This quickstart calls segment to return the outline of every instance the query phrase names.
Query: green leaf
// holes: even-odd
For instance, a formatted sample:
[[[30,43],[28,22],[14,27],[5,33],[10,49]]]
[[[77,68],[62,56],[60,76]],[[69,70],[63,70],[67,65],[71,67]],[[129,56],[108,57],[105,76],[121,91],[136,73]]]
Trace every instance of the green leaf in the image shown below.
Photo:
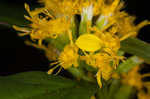
[[[121,81],[117,80],[114,79],[109,81],[112,83],[102,83],[105,84],[102,88],[99,89],[97,95],[97,99],[114,99],[116,93],[120,88],[120,82]]]
[[[71,68],[67,69],[75,78],[82,79],[89,82],[96,82],[96,80],[92,77],[88,77],[86,73],[84,71],[82,67],[74,68],[76,67],[69,67]]]
[[[134,99],[132,98],[131,97],[134,92],[133,88],[131,86],[123,85],[122,85],[118,91],[113,95],[115,95],[114,99]]]
[[[107,85],[104,86],[98,90],[97,97],[99,99],[109,99],[108,95],[108,91],[109,89]]]
[[[142,61],[144,60],[139,59],[137,56],[133,56],[129,58],[124,62],[119,65],[116,70],[117,73],[127,72],[134,67],[144,62]]]
[[[145,61],[149,63],[150,61],[150,44],[147,43],[136,38],[127,38],[129,39],[125,39],[125,40],[121,42],[121,50],[122,50],[130,54],[138,56],[144,59]]]
[[[113,96],[114,98],[114,96],[119,89],[120,87],[120,81],[119,80],[113,79],[111,84],[109,88],[108,95],[107,94],[108,99],[111,99]]]
[[[0,98],[3,99],[82,99],[90,99],[90,95],[91,96],[95,93],[97,86],[94,85],[89,83],[81,82],[77,82],[64,78],[56,76],[48,75],[44,72],[25,72],[23,73],[22,73],[10,76],[2,77],[0,77]]]
[[[134,99],[132,98],[131,98],[135,92],[135,91],[131,86],[123,85],[121,84],[120,80],[117,80],[113,79],[111,83],[112,84],[107,84],[98,90],[97,97],[97,99]]]

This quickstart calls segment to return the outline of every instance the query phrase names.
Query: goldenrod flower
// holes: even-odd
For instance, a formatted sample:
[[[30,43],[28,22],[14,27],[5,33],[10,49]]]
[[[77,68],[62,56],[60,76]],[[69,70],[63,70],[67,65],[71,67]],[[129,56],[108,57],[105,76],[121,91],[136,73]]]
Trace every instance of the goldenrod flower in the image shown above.
[[[76,67],[78,67],[78,57],[79,59],[78,51],[78,47],[77,49],[76,45],[68,44],[70,45],[66,45],[64,48],[64,49],[60,54],[58,58],[58,61],[51,64],[57,65],[55,67],[51,68],[48,72],[48,74],[50,74],[59,66],[64,67],[62,68],[67,69],[73,66]],[[59,73],[61,69],[60,67],[60,70],[56,73]]]
[[[125,74],[127,73],[123,74],[123,77],[122,82],[125,84],[127,84],[134,87],[138,90],[138,99],[149,99],[150,97],[150,82],[141,80],[145,77],[149,77],[150,75],[149,73],[145,74],[140,74],[139,71],[139,66],[135,66],[134,68],[130,70],[127,74]],[[144,91],[143,88],[146,88],[147,90],[147,92]]]
[[[150,22],[146,20],[142,22],[137,25],[134,24],[135,18],[134,16],[130,16],[129,14],[124,11],[120,11],[123,6],[124,3],[122,1],[118,0],[111,0],[111,3],[107,4],[106,5],[105,0],[101,0],[103,1],[101,9],[102,9],[101,14],[98,19],[96,23],[98,28],[104,31],[108,29],[109,28],[110,30],[113,29],[113,33],[117,35],[121,41],[122,40],[123,40],[127,38],[132,36],[136,36],[137,35],[139,30],[146,25],[150,24]]]
[[[122,40],[123,40],[131,36],[135,37],[138,33],[140,29],[146,25],[150,24],[148,23],[150,22],[146,20],[142,22],[137,25],[134,24],[134,22],[136,18],[133,16],[129,16],[127,13],[123,12],[118,12],[114,18],[116,19],[113,19],[117,21],[116,22],[113,26],[116,28],[117,28],[117,32],[120,33],[118,35],[121,41]]]
[[[143,88],[142,87],[142,83],[141,76],[138,72],[139,68],[139,66],[137,66],[135,67],[126,74],[123,74],[123,78],[122,82],[127,84],[131,86],[133,86],[139,89]]]
[[[76,45],[66,45],[63,52],[60,53],[59,60],[61,66],[65,69],[69,68],[69,67],[73,66],[77,67],[78,65],[78,56],[79,58],[78,51],[78,47],[77,49]]]
[[[150,99],[150,92],[146,93],[143,91],[138,92],[138,96],[137,94],[138,98],[139,99]]]
[[[99,77],[101,77],[107,80],[111,78],[111,76],[113,69],[115,69],[118,64],[121,57],[117,56],[117,51],[119,50],[120,46],[120,42],[118,38],[113,37],[111,33],[103,33],[99,32],[98,36],[97,36],[93,34],[84,34],[82,35],[77,39],[75,44],[84,52],[85,56],[80,56],[80,59],[85,61],[88,64],[93,67],[98,69],[97,78],[98,83],[101,88],[102,86],[102,84]],[[88,51],[89,53],[89,54],[85,52]],[[109,64],[112,62],[114,64]],[[96,53],[94,52],[99,51]]]
[[[58,66],[62,66],[58,72],[62,69],[61,68],[67,69],[73,66],[76,67],[80,66],[78,62],[83,61],[92,67],[97,69],[96,79],[100,87],[102,87],[101,77],[105,80],[109,80],[112,76],[113,71],[117,68],[120,60],[123,60],[124,56],[118,56],[117,53],[120,48],[120,41],[121,41],[131,36],[136,36],[140,28],[150,23],[148,21],[144,21],[136,26],[134,23],[135,17],[131,16],[127,13],[123,11],[120,11],[123,6],[123,2],[119,0],[39,0],[39,2],[45,6],[35,9],[32,12],[27,4],[25,4],[25,8],[29,15],[24,17],[32,23],[28,27],[24,27],[12,26],[18,31],[24,32],[21,35],[30,35],[32,40],[38,40],[39,45],[41,45],[37,47],[44,49],[48,55],[54,52],[58,54],[54,57],[49,57],[50,59],[55,60],[53,64],[57,65],[48,71],[50,75]],[[53,39],[58,38],[63,38],[63,36],[68,36],[65,38],[71,42],[67,43],[64,41],[65,43],[61,49],[64,49],[59,51],[59,48],[44,47],[46,46],[42,45],[42,41],[48,38]],[[136,69],[127,75],[132,79],[128,80],[125,76],[125,82],[140,89],[142,86],[141,75],[137,74]],[[75,25],[79,25],[74,22],[75,15],[80,15],[81,19],[80,26]],[[49,42],[51,46],[51,43],[57,45],[61,42],[54,41],[56,42]],[[96,22],[92,22],[94,16],[97,16]],[[136,84],[135,78],[140,81]],[[78,31],[72,32],[77,29],[79,28],[79,34]],[[54,51],[48,51],[52,49]]]
[[[39,40],[39,44],[41,45],[42,41],[43,40],[47,38],[55,38],[59,35],[63,33],[67,33],[70,28],[70,23],[71,22],[67,21],[67,19],[63,17],[54,19],[53,17],[51,20],[47,19],[52,17],[49,15],[46,16],[48,17],[39,17],[39,14],[42,13],[41,10],[36,9],[36,11],[30,11],[29,7],[26,3],[25,6],[25,7],[28,12],[30,16],[31,17],[25,16],[25,18],[32,22],[29,26],[31,27],[27,28],[23,28],[15,26],[13,26],[14,28],[15,29],[19,31],[23,32],[27,35],[29,34],[31,38],[31,39],[35,40]],[[34,13],[37,12],[39,13]]]
[[[82,59],[80,60],[85,60],[87,64],[93,67],[98,69],[97,76],[97,80],[100,87],[102,87],[101,78],[98,77],[101,77],[106,80],[109,80],[111,77],[112,73],[114,69],[112,65],[109,63],[114,62],[115,62],[111,56],[110,56],[106,53],[97,53],[99,54],[89,55],[79,57]]]
[[[88,18],[86,19],[91,21],[93,16],[99,15],[101,10],[101,5],[103,1],[104,0],[78,0],[79,7],[78,5],[79,15],[80,13],[82,18],[80,19],[83,20],[83,18]]]
[[[112,3],[111,1],[109,5],[109,3],[107,4],[106,5],[105,0],[103,0],[102,9],[102,13],[101,11],[102,15],[108,16],[114,14],[114,13],[116,10],[120,2],[120,0],[113,0]]]
[[[77,12],[78,1],[80,0],[39,0],[39,2],[44,4],[45,9],[46,9],[50,12],[52,12],[50,13],[56,17],[59,17],[66,16],[64,17],[68,16],[66,17],[70,16],[69,17],[75,14],[77,14],[78,10]]]
[[[117,12],[119,12],[122,7],[123,3],[121,2],[119,1],[121,0],[112,0],[114,1],[110,0],[111,1],[107,0],[101,0],[102,1],[101,4],[101,13],[99,14],[101,14],[98,19],[96,23],[99,29],[101,29],[109,23],[107,22],[112,23],[110,22],[109,22],[111,17],[114,17]],[[107,1],[107,4],[106,2]]]

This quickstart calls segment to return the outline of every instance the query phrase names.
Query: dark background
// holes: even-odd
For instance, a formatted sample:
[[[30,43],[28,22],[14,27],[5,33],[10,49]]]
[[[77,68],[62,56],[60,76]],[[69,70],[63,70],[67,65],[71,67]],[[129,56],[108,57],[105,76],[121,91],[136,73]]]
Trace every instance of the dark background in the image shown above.
[[[24,43],[24,39],[20,37],[18,37],[17,33],[12,28],[8,28],[5,26],[1,26],[0,24],[0,75],[4,76],[17,73],[19,72],[28,71],[37,71],[35,70],[43,71],[47,71],[48,69],[49,62],[44,55],[44,52],[40,51],[40,50],[30,46],[25,45]],[[146,19],[150,20],[150,4],[148,1],[150,0],[124,0],[125,2],[125,10],[132,15],[138,16],[137,17],[136,24]],[[140,30],[140,32],[138,38],[147,42],[150,43],[150,37],[149,39],[150,30],[150,26],[147,26]],[[18,5],[24,7],[24,2],[26,2],[29,4],[33,5],[37,4],[36,1],[37,0],[2,0],[9,3],[12,5]],[[0,15],[2,15],[3,14],[0,9]],[[3,9],[4,11],[6,10],[4,9]],[[19,12],[18,13],[19,15]],[[9,16],[9,13],[8,14]]]

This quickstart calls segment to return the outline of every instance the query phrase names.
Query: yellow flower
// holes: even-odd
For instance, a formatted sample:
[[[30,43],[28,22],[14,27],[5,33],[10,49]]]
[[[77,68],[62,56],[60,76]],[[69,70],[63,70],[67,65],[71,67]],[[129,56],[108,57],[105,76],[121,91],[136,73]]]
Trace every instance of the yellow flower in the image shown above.
[[[20,35],[29,35],[32,40],[37,40],[39,45],[33,44],[31,45],[45,50],[47,55],[49,59],[56,60],[52,65],[56,65],[47,72],[50,74],[57,68],[61,66],[57,74],[62,68],[67,69],[73,66],[78,68],[78,60],[82,60],[92,67],[97,69],[97,73],[96,78],[98,83],[101,88],[102,86],[101,79],[108,80],[112,77],[113,70],[118,66],[120,60],[123,60],[124,57],[116,55],[120,47],[120,41],[125,39],[131,36],[136,36],[139,29],[150,23],[147,20],[137,25],[134,24],[135,17],[128,15],[125,11],[120,11],[123,6],[123,2],[120,0],[40,0],[38,1],[45,6],[31,11],[29,6],[25,3],[25,8],[29,15],[24,17],[31,22],[28,27],[22,27],[14,26],[12,27],[18,31],[24,32]],[[58,52],[58,50],[52,47],[46,47],[42,45],[42,41],[48,38],[54,39],[58,37],[62,38],[62,34],[66,33],[71,43],[64,45],[63,52]],[[123,76],[124,78],[123,82],[138,88],[139,90],[145,85],[141,80],[141,75],[137,73],[137,67],[133,71],[128,73],[127,76]],[[75,34],[77,25],[74,21],[75,15],[80,15],[81,19],[79,29],[79,33]],[[93,16],[98,16],[97,22],[93,24],[92,19],[93,21]],[[54,53],[58,53],[52,57],[47,54],[53,55]],[[83,52],[83,55],[80,54]],[[57,41],[56,39],[56,43],[58,43]],[[55,44],[55,42],[51,42]],[[140,81],[137,83],[135,82]]]
[[[95,65],[97,66],[98,70],[97,76],[100,74],[103,79],[108,80],[111,78],[112,74],[113,68],[110,63],[113,62],[114,62],[111,57],[112,56],[107,55],[109,54],[101,53],[103,54],[99,53],[101,54],[96,55],[96,64]],[[100,79],[97,78],[97,81],[100,82],[101,81],[98,81]],[[99,86],[101,86],[100,84]]]
[[[101,78],[101,77],[106,80],[108,80],[112,77],[112,73],[115,68],[116,70],[116,67],[119,63],[120,60],[124,58],[116,55],[120,47],[120,40],[113,34],[109,32],[106,32],[102,33],[102,31],[97,29],[98,28],[91,27],[89,31],[89,33],[81,35],[80,35],[78,39],[77,39],[75,44],[84,52],[84,56],[80,56],[80,59],[83,60],[89,65],[93,67],[98,69],[97,76],[97,80],[100,87],[102,87]],[[90,33],[91,32],[93,33]]]
[[[65,46],[62,52],[60,52],[56,62],[55,62],[50,65],[57,65],[55,66],[47,72],[49,73],[47,74],[51,74],[58,66],[62,66],[61,67],[57,73],[55,74],[58,74],[63,66],[64,69],[67,69],[73,66],[76,67],[78,67],[78,60],[79,56],[78,51],[79,48],[75,45],[73,41],[72,32],[70,31],[68,31],[68,37],[70,41],[70,43]]]
[[[102,11],[101,14],[107,16],[108,16],[114,13],[116,10],[120,2],[120,0],[112,0],[114,1],[111,0],[111,2],[108,2],[108,4],[105,3],[105,0],[103,0],[102,9],[101,7]],[[108,1],[109,1],[110,0],[108,0]]]
[[[137,89],[141,89],[142,87],[142,83],[141,76],[138,72],[139,68],[139,66],[136,66],[126,74],[123,74],[123,78],[122,82],[131,86],[133,86],[137,88]]]
[[[96,76],[97,76],[97,81],[100,88],[102,87],[101,77],[105,80],[109,80],[111,77],[113,69],[109,66],[103,66],[103,68],[99,69]]]
[[[96,15],[100,14],[101,9],[101,5],[103,1],[104,0],[39,0],[39,2],[44,4],[45,8],[46,9],[51,12],[51,14],[58,17],[61,16],[71,16],[77,14],[81,14],[85,8],[89,8],[87,7],[92,6],[92,9],[90,10],[94,10],[91,12],[93,12],[95,17]]]
[[[119,40],[123,40],[131,36],[135,37],[138,33],[140,29],[146,25],[150,24],[148,23],[150,22],[146,20],[142,22],[137,25],[134,24],[134,22],[136,18],[137,17],[131,16],[130,17],[127,13],[123,12],[119,12],[115,14],[117,15],[114,16],[114,20],[116,20],[116,23],[113,25],[116,29],[117,27],[118,37],[121,39]]]
[[[78,59],[79,57],[78,52],[78,48],[75,46],[77,45],[69,44],[65,46],[64,49],[59,55],[57,59],[59,60],[50,64],[51,65],[53,65],[51,66],[56,65],[48,71],[48,74],[52,74],[55,69],[59,67],[57,66],[61,66],[59,70],[58,70],[56,74],[58,74],[62,68],[67,69],[73,66],[76,67],[78,67]]]
[[[102,88],[101,76],[101,72],[99,71],[98,71],[96,76],[97,80],[97,82],[100,88]]]
[[[79,0],[39,0],[39,2],[44,4],[45,8],[50,12],[52,12],[50,13],[56,17],[67,16],[71,16],[77,13],[77,5]]]
[[[35,12],[30,10],[28,5],[26,4],[25,3],[25,7],[28,12],[30,16],[31,17],[25,16],[25,18],[32,22],[29,26],[31,27],[27,28],[23,28],[15,26],[13,26],[14,28],[15,29],[19,31],[21,31],[28,35],[29,34],[31,38],[31,39],[35,40],[39,40],[39,44],[41,45],[42,41],[43,40],[47,38],[55,38],[59,35],[63,33],[67,33],[70,28],[70,23],[71,22],[67,21],[67,19],[63,17],[55,19],[52,18],[51,20],[47,19],[52,17],[51,16],[43,17],[39,17],[40,10],[39,12],[38,11],[37,8],[36,11]],[[35,14],[37,11],[38,13]]]
[[[97,28],[99,29],[96,29],[94,27],[94,30],[101,30],[101,32],[108,32],[112,34],[117,35],[115,36],[121,40],[119,41],[121,41],[127,38],[132,36],[135,37],[138,33],[140,29],[146,25],[150,24],[150,22],[146,20],[142,22],[137,25],[134,24],[135,18],[136,17],[130,16],[125,12],[118,12],[120,11],[116,12],[115,11],[114,15],[110,16],[105,16],[101,15],[97,21]]]
[[[138,92],[137,94],[138,98],[139,99],[149,99],[150,97],[150,82],[148,81],[143,81],[143,78],[146,77],[150,77],[150,73],[144,74],[140,74],[139,71],[139,66],[135,66],[134,68],[130,70],[126,75],[126,73],[121,76],[123,77],[122,82],[125,84],[127,84],[136,88]],[[146,91],[142,88],[146,88],[147,90],[147,92],[144,92]]]
[[[65,69],[66,69],[72,66],[72,65],[76,67],[78,66],[78,56],[79,58],[78,51],[78,47],[77,49],[76,45],[67,45],[64,47],[64,51],[60,53],[59,59],[58,57],[61,66]]]
[[[108,80],[112,77],[112,73],[115,68],[114,68],[112,63],[111,65],[111,62],[114,63],[117,61],[112,58],[114,57],[112,57],[106,53],[101,52],[101,53],[87,55],[85,56],[80,56],[80,59],[83,60],[89,65],[93,67],[98,69],[97,76],[97,80],[100,87],[102,87],[101,78],[101,77],[106,80]],[[119,62],[119,59],[118,60]]]
[[[140,91],[139,93],[138,91],[138,99],[150,99],[150,93],[147,93],[147,95],[144,91]]]
[[[101,0],[103,1],[102,3],[101,10],[102,10],[100,14],[101,14],[98,19],[96,23],[98,28],[103,31],[105,31],[109,29],[113,34],[117,35],[120,40],[123,40],[129,37],[133,36],[135,37],[140,29],[146,25],[150,24],[150,22],[146,20],[142,22],[137,25],[134,24],[135,18],[134,16],[130,16],[129,14],[124,11],[120,11],[121,9],[122,7],[123,9],[124,3],[122,1],[118,0],[108,0],[109,3],[106,3],[105,0]]]
[[[78,6],[79,13],[83,13],[85,9],[91,7],[91,10],[93,11],[87,12],[87,14],[92,12],[93,14],[93,16],[99,15],[101,10],[101,5],[103,1],[104,0],[78,0],[79,4],[78,2],[79,5]]]

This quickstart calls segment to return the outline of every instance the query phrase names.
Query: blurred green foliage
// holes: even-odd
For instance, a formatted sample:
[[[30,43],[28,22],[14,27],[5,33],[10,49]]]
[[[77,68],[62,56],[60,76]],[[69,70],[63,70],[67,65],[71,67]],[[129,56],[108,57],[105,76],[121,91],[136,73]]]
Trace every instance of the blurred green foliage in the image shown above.
[[[48,75],[44,72],[25,72],[23,73],[22,73],[5,77],[0,77],[0,98],[3,99],[90,99],[90,96],[94,95],[96,93],[98,86],[95,85],[97,84],[93,84],[85,82],[78,82],[67,79],[62,77],[56,76]]]

